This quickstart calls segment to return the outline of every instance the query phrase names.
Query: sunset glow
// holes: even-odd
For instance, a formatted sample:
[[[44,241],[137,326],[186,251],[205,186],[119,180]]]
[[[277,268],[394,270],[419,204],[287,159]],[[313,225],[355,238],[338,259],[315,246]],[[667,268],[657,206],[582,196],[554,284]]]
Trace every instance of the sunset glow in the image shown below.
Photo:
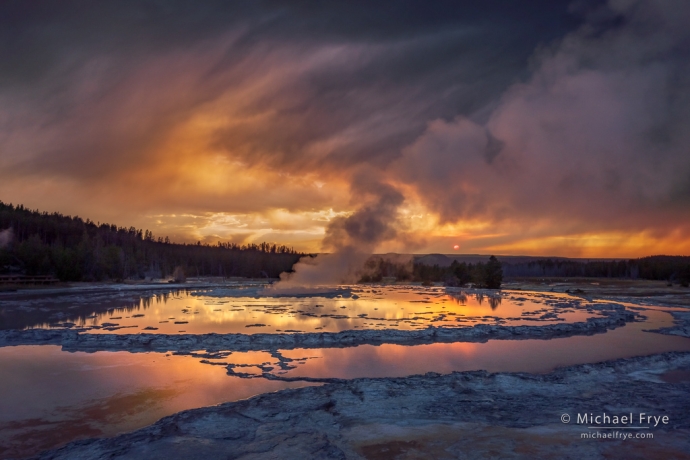
[[[600,34],[596,15],[554,6],[524,14],[531,19],[507,29],[489,19],[470,26],[460,12],[401,27],[366,25],[354,9],[315,13],[287,6],[278,16],[267,6],[206,16],[196,22],[177,11],[181,26],[150,29],[146,20],[129,22],[137,13],[118,12],[107,27],[127,33],[99,34],[99,5],[53,17],[25,14],[19,4],[5,16],[26,21],[15,52],[3,68],[0,93],[0,201],[148,230],[177,242],[277,242],[310,252],[329,251],[322,241],[333,218],[353,214],[367,201],[376,202],[375,184],[388,185],[403,196],[386,223],[391,231],[373,244],[374,251],[410,253],[446,252],[485,253],[595,257],[634,257],[661,253],[690,254],[688,123],[685,74],[668,51],[685,38],[683,14],[671,14],[662,1],[637,10],[627,2],[612,2],[603,9],[624,19],[626,26]],[[330,22],[314,13],[350,18],[331,31],[310,25]],[[647,37],[637,25],[662,21]],[[32,55],[33,45],[45,51]]]

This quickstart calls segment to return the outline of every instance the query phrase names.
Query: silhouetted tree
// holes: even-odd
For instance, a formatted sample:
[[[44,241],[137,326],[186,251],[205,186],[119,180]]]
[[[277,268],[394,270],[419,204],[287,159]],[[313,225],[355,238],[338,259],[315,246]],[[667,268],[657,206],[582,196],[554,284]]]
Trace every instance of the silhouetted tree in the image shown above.
[[[464,286],[472,281],[472,276],[470,267],[464,262],[460,263],[455,260],[450,264],[449,276],[446,277],[444,284],[451,286]]]
[[[501,286],[503,278],[503,272],[501,264],[496,257],[492,255],[484,268],[484,284],[486,288],[493,289],[499,289]]]

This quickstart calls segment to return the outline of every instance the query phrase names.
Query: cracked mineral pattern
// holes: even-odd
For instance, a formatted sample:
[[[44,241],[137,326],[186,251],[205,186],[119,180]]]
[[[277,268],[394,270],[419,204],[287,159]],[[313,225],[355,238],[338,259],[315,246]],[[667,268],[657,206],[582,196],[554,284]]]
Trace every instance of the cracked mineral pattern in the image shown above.
[[[285,296],[265,296],[263,286],[191,286],[183,290],[71,293],[49,298],[8,298],[0,331],[0,346],[21,347],[58,344],[67,356],[81,351],[99,357],[111,352],[148,355],[155,360],[188,359],[216,374],[225,373],[229,390],[241,382],[245,397],[262,392],[248,389],[304,387],[207,408],[180,412],[144,429],[109,439],[76,441],[60,449],[41,453],[41,458],[403,458],[565,457],[579,451],[585,459],[644,451],[647,456],[680,456],[688,450],[688,391],[690,368],[690,319],[685,308],[655,307],[645,302],[627,302],[548,292],[498,291],[409,286],[343,286],[324,292]],[[673,423],[654,430],[654,440],[580,440],[581,427],[559,422],[561,414],[604,411],[634,411],[668,415]],[[91,436],[111,436],[147,425],[140,422],[109,431],[72,411],[73,423],[92,427]],[[40,444],[46,449],[84,436],[54,430],[55,440]],[[208,387],[217,394],[205,404],[240,399],[235,389],[226,395]],[[142,405],[132,419],[150,420],[152,408]],[[33,436],[29,424],[10,441],[18,445],[20,436]],[[193,384],[198,394],[206,392],[204,379]],[[188,401],[181,409],[200,407]],[[14,452],[39,452],[17,447]],[[163,390],[142,388],[142,392]]]
[[[669,353],[660,355],[564,368],[545,375],[474,372],[423,375],[397,379],[358,379],[258,396],[248,400],[179,413],[161,420],[148,428],[109,439],[82,441],[42,455],[41,459],[262,458],[483,458],[495,456],[506,458],[572,458],[575,451],[580,458],[637,458],[642,451],[645,458],[686,458],[690,448],[690,399],[690,377],[671,383],[663,378],[678,368],[690,369],[690,353]],[[612,413],[664,413],[672,422],[672,426],[653,429],[654,440],[593,442],[580,440],[580,433],[588,431],[585,426],[561,423],[562,413],[592,412],[600,408]]]

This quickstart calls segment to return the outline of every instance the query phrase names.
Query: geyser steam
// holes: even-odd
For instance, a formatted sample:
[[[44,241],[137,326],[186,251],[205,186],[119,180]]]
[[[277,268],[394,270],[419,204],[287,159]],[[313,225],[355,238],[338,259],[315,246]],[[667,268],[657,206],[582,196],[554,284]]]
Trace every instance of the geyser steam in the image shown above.
[[[328,225],[322,248],[329,253],[312,257],[304,257],[293,267],[294,273],[281,273],[281,280],[271,287],[272,291],[290,291],[353,283],[360,278],[364,264],[379,244],[394,239],[398,234],[398,209],[404,200],[403,194],[390,185],[382,182],[369,173],[358,173],[351,186],[353,202],[363,203],[353,214],[334,218]]]
[[[12,227],[4,230],[0,231],[0,249],[5,247],[6,246],[11,242],[13,235]]]

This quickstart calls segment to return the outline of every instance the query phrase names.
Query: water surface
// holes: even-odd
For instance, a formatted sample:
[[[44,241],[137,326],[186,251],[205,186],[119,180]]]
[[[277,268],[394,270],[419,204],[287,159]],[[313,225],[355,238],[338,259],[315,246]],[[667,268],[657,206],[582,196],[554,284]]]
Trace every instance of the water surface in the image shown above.
[[[85,308],[83,298],[77,312],[69,314],[77,306],[63,305],[59,307],[61,317],[50,320],[39,320],[24,324],[23,328],[87,328],[89,333],[136,333],[140,332],[172,334],[237,333],[250,334],[259,333],[328,332],[362,329],[398,329],[402,330],[423,329],[431,325],[439,327],[457,327],[478,324],[535,325],[547,323],[584,321],[588,318],[600,316],[593,302],[563,294],[549,294],[508,291],[486,293],[413,286],[385,286],[369,287],[353,286],[343,290],[344,294],[291,297],[261,295],[258,289],[201,289],[146,295],[132,301],[125,307],[101,308],[104,299],[98,299],[91,310]],[[57,308],[38,304],[31,307],[49,314]],[[8,329],[11,325],[11,321],[5,320]]]
[[[44,449],[58,446],[72,440],[93,437],[110,436],[149,425],[160,418],[183,410],[247,398],[257,394],[307,385],[301,382],[291,383],[262,380],[249,380],[228,376],[224,368],[204,364],[192,357],[155,353],[101,352],[89,354],[62,352],[58,346],[21,346],[0,348],[0,453],[0,458],[22,457],[34,454]]]
[[[109,352],[69,353],[56,346],[0,347],[0,457],[20,457],[86,437],[110,436],[151,424],[159,418],[186,409],[233,401],[261,393],[309,384],[303,381],[285,382],[265,378],[325,378],[396,377],[433,372],[442,373],[471,370],[531,372],[547,372],[557,367],[672,351],[690,351],[690,339],[643,331],[672,325],[672,317],[663,308],[625,304],[647,316],[644,322],[629,323],[606,333],[547,340],[493,340],[483,343],[442,343],[407,346],[387,344],[354,347],[210,353],[202,349],[190,354]],[[583,320],[601,315],[598,308],[608,308],[612,302],[592,301],[563,294],[504,291],[500,293],[470,292],[413,286],[351,286],[333,293],[297,296],[262,296],[257,289],[196,289],[165,292],[83,295],[11,303],[0,309],[3,328],[86,328],[85,333],[230,333],[339,331],[353,329],[413,329],[433,326],[454,327],[478,324],[542,325]],[[667,380],[687,379],[687,375],[662,376]]]

